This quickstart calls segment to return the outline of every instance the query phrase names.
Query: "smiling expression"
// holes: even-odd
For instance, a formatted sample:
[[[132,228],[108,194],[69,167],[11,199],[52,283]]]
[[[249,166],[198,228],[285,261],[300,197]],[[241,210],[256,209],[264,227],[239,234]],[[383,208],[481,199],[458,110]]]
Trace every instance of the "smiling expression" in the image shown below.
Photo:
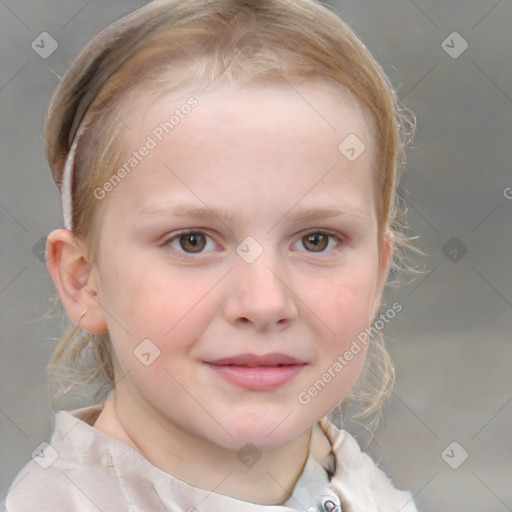
[[[219,87],[197,95],[198,104],[137,166],[103,201],[97,274],[105,319],[124,378],[116,391],[174,427],[221,446],[237,449],[249,440],[261,447],[279,446],[299,436],[342,401],[356,381],[364,361],[364,349],[306,406],[296,400],[371,322],[377,308],[383,272],[379,254],[373,162],[367,118],[358,105],[340,86],[309,82],[295,90],[287,86],[261,86],[253,88]],[[124,144],[127,156],[142,144],[160,122],[189,96],[184,90],[145,104],[143,99],[132,104],[126,123],[133,128]],[[341,142],[352,133],[367,147],[353,162],[338,150]],[[142,341],[153,359],[149,365],[135,356]]]

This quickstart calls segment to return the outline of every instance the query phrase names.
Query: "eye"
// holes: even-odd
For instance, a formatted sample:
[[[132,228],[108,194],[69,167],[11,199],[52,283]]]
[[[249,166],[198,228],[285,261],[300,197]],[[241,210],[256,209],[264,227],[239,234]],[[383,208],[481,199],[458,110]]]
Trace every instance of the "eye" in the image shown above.
[[[205,252],[208,252],[214,250],[216,246],[215,242],[207,235],[198,231],[188,231],[186,232],[182,232],[169,238],[163,245],[170,247],[178,252],[184,252],[190,254]]]
[[[340,238],[330,233],[320,231],[318,232],[312,232],[302,236],[300,240],[295,243],[293,247],[296,250],[303,250],[296,245],[300,244],[307,252],[328,252],[338,247],[340,243]]]

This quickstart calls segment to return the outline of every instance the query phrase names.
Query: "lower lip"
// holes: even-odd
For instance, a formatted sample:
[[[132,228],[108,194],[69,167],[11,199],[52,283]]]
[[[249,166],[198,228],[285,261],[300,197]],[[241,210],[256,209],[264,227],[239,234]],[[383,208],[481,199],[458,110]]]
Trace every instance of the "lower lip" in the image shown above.
[[[252,367],[228,365],[215,365],[206,363],[212,370],[229,382],[245,389],[258,391],[271,390],[282,386],[298,375],[305,366],[305,364],[288,365],[278,366],[260,366]]]

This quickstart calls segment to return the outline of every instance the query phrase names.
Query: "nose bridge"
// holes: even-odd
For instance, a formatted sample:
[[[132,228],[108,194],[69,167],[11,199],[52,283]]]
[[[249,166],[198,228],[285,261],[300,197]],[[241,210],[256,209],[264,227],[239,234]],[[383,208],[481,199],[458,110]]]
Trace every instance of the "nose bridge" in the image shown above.
[[[263,297],[273,295],[285,297],[285,288],[283,282],[283,278],[279,279],[279,274],[284,274],[284,270],[279,257],[273,248],[266,246],[254,260],[247,260],[239,254],[239,258],[235,265],[235,272],[236,276],[240,281],[241,289],[252,294],[257,294]]]
[[[278,252],[273,248],[268,246],[263,248],[257,256],[252,259],[245,257],[244,253],[237,252],[234,270],[231,274],[232,284],[227,302],[226,312],[231,322],[247,324],[249,323],[260,328],[272,325],[285,325],[297,318],[298,314],[293,295],[286,284],[286,271]],[[249,252],[254,249],[249,246]]]

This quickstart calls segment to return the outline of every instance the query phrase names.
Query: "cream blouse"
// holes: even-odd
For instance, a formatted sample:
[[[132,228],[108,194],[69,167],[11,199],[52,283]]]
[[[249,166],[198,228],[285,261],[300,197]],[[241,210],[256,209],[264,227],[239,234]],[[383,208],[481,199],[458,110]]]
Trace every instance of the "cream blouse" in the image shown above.
[[[281,505],[265,506],[242,501],[206,490],[193,487],[154,466],[135,449],[92,426],[102,408],[101,404],[71,412],[61,411],[56,414],[56,423],[50,443],[45,445],[21,471],[11,486],[5,504],[7,512],[173,512],[414,512],[418,512],[409,493],[395,489],[391,482],[366,454],[362,453],[356,441],[347,432],[338,430],[326,417],[313,427],[306,465],[290,497]]]

